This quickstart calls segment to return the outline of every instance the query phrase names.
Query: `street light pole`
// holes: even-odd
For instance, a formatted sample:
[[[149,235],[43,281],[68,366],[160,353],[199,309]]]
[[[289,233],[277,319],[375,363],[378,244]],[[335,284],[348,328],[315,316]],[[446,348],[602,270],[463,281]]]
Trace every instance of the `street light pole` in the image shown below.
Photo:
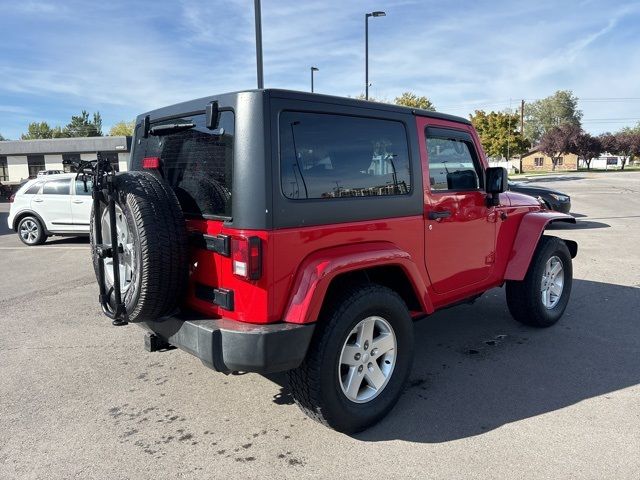
[[[368,100],[369,96],[369,64],[368,59],[369,55],[368,50],[368,23],[369,17],[382,17],[387,15],[384,11],[376,11],[365,14],[365,99]]]
[[[261,4],[260,0],[254,0],[255,22],[256,44],[257,75],[257,79],[258,89],[264,89],[263,70],[262,43],[261,14]]]
[[[314,90],[314,72],[319,71],[319,68],[312,66],[311,68],[310,66],[311,80],[311,91],[313,94]]]

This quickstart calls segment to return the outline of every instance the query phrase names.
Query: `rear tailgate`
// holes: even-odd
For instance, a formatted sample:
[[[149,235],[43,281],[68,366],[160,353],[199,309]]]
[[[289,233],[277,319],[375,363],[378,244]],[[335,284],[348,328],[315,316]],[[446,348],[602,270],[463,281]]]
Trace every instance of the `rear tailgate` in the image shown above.
[[[164,118],[151,124],[150,132],[147,137],[137,131],[135,148],[131,166],[133,170],[148,168],[157,169],[176,193],[186,219],[191,241],[190,276],[189,292],[186,304],[209,315],[222,315],[221,307],[227,306],[221,300],[222,306],[215,302],[214,293],[221,285],[224,265],[228,261],[228,253],[211,248],[211,239],[215,239],[222,231],[224,223],[232,218],[232,206],[231,197],[233,166],[234,114],[230,111],[220,112],[218,129],[207,129],[205,112]]]

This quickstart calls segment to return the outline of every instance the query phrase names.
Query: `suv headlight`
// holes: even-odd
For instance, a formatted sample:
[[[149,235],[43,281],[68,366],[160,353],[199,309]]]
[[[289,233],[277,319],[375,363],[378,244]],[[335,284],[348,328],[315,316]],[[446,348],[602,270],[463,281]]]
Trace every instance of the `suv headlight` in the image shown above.
[[[569,198],[568,196],[551,193],[550,196],[557,200],[557,201],[564,202],[568,200]]]

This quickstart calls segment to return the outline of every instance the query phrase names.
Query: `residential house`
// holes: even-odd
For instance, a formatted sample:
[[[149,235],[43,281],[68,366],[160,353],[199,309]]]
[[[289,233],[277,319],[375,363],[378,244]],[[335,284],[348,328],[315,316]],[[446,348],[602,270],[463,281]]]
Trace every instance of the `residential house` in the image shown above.
[[[554,166],[554,162],[551,157],[545,154],[535,147],[527,153],[523,155],[522,164],[523,173],[532,172],[570,171],[577,171],[578,165],[578,155],[571,153],[563,153],[555,157],[555,168]]]

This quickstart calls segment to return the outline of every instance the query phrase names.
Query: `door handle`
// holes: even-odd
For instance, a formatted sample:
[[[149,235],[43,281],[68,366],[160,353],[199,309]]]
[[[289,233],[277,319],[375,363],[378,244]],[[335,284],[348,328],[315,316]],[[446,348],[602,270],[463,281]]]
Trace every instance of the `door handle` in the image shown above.
[[[43,202],[43,199],[33,199],[33,201],[39,203]]]
[[[73,200],[73,203],[76,204],[81,204],[85,202],[82,200]]]
[[[443,218],[447,218],[451,216],[451,211],[449,210],[443,210],[441,211],[430,211],[428,214],[428,218],[431,220],[438,220]]]

